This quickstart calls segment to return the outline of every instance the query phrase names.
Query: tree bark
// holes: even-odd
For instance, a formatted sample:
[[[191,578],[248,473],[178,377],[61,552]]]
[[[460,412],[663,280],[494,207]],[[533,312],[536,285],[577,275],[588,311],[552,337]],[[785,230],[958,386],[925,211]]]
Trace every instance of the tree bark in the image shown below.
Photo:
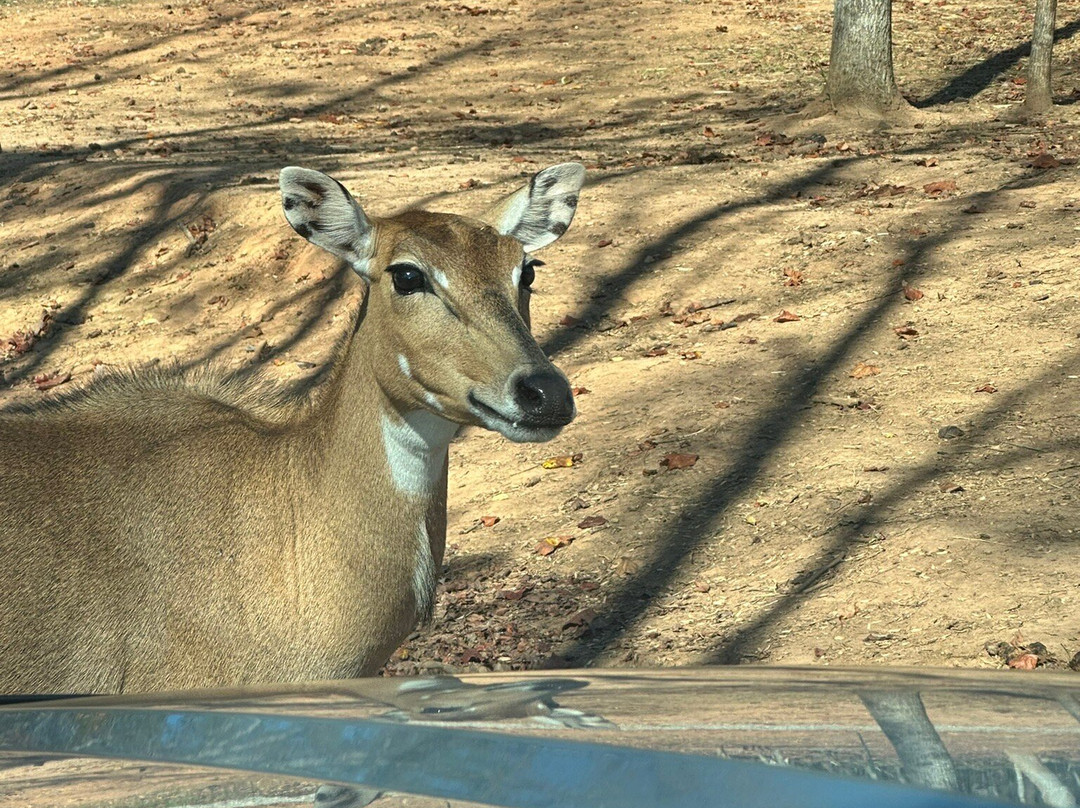
[[[1031,781],[1039,792],[1044,804],[1053,808],[1075,808],[1077,802],[1070,789],[1034,755],[1011,751],[1006,751],[1007,755],[1018,771]]]
[[[1056,15],[1057,0],[1036,0],[1031,53],[1028,64],[1028,73],[1024,105],[1024,113],[1037,115],[1049,112],[1053,105],[1051,90],[1051,61]]]
[[[861,699],[896,751],[906,776],[910,782],[932,788],[954,791],[958,789],[955,765],[929,717],[917,691],[867,691],[860,693]]]
[[[892,57],[891,0],[835,0],[831,51],[826,89],[828,100],[835,111],[882,117],[906,104],[895,82]]]

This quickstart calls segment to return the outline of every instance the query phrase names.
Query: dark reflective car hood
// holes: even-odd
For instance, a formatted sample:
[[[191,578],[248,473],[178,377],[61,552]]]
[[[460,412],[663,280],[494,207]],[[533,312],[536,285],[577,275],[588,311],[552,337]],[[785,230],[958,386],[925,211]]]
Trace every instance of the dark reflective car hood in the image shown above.
[[[384,794],[377,806],[400,804],[430,805],[583,806],[846,806],[1075,805],[1080,788],[1080,679],[1067,674],[828,668],[725,667],[701,669],[570,671],[324,682],[286,686],[9,704],[0,709],[0,805],[276,806],[309,802],[319,783],[361,784]]]

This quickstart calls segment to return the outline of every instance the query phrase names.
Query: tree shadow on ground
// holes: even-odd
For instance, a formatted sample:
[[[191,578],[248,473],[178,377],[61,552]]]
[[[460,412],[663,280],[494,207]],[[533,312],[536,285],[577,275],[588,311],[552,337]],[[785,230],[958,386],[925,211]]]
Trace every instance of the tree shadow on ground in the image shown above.
[[[161,164],[145,160],[102,168],[95,176],[95,191],[88,193],[83,208],[103,205],[134,187],[158,186],[162,189],[147,222],[130,234],[122,250],[110,260],[103,282],[83,289],[56,317],[75,321],[90,310],[105,286],[129,272],[141,250],[200,210],[212,190],[241,185],[249,175],[274,172],[282,166],[280,154],[342,163],[349,156],[329,149],[327,140],[281,140],[262,128],[287,122],[287,114],[281,113],[247,126],[225,125],[160,136],[182,142],[193,162],[161,169]],[[895,268],[884,272],[879,296],[849,331],[810,366],[792,373],[786,389],[748,432],[730,473],[715,480],[696,500],[687,504],[685,526],[676,534],[657,537],[651,563],[615,593],[610,604],[611,625],[582,640],[570,654],[585,663],[614,642],[640,617],[648,602],[646,593],[672,579],[691,552],[714,535],[714,523],[755,481],[769,456],[785,443],[800,422],[796,414],[811,402],[823,379],[849,357],[869,330],[879,326],[895,308],[902,279],[915,280],[915,270]],[[806,173],[746,202],[716,204],[640,249],[613,278],[604,278],[581,318],[592,323],[609,313],[621,295],[647,272],[646,256],[674,249],[679,242],[743,211],[790,199],[835,178],[845,168],[860,164],[865,157],[847,156],[813,162]],[[586,130],[572,126],[516,126],[484,122],[440,128],[442,122],[433,118],[414,121],[442,133],[424,146],[427,154],[451,155],[465,144],[513,138],[519,146],[560,152],[619,148],[623,154],[630,145],[624,132],[627,120]],[[806,589],[823,581],[839,567],[831,562],[858,536],[847,528],[808,566],[799,589],[752,625],[739,630],[713,654],[717,660],[740,659],[765,626],[780,618]],[[303,107],[306,115],[369,99],[376,90],[482,51],[491,44],[485,40],[409,73],[386,77]],[[89,150],[59,153],[0,155],[8,167],[17,168],[19,182],[39,180],[70,160],[90,157]],[[312,296],[341,294],[344,275],[340,271],[329,284],[296,292],[275,305],[280,309]],[[916,241],[904,257],[905,267],[923,266],[947,236]],[[543,345],[548,354],[566,351],[582,338],[583,331],[558,332]],[[64,342],[59,339],[21,366],[12,380],[27,378]],[[242,338],[237,335],[225,338],[193,360],[192,364],[215,357]],[[367,170],[391,164],[403,155],[385,154],[365,160]],[[662,164],[694,163],[697,158],[672,148]],[[642,123],[655,114],[644,101],[628,123]],[[735,122],[753,118],[753,112],[744,108],[725,113]],[[312,328],[317,318],[309,318],[296,330],[293,342]],[[108,149],[135,145],[137,138],[125,138],[106,145]],[[392,142],[389,133],[368,147]],[[905,490],[923,478],[914,473]],[[234,138],[226,146],[213,138]]]
[[[926,98],[912,101],[915,107],[922,108],[933,107],[961,99],[970,99],[991,85],[993,81],[1022,60],[1030,56],[1032,44],[1028,41],[1008,49],[1001,51],[969,68],[959,75],[951,79],[945,86]],[[1080,20],[1075,20],[1055,30],[1054,41],[1060,42],[1070,38],[1080,31]]]
[[[888,319],[899,312],[904,283],[917,280],[933,266],[933,256],[963,230],[959,211],[951,226],[938,235],[919,238],[882,274],[878,293],[850,328],[819,356],[786,374],[783,389],[775,391],[772,404],[747,430],[729,464],[732,470],[714,480],[682,509],[678,528],[653,537],[648,557],[642,558],[641,571],[631,576],[607,601],[604,625],[585,634],[563,652],[574,664],[587,665],[613,646],[643,615],[650,604],[650,593],[668,586],[680,573],[693,552],[714,537],[723,513],[756,486],[768,460],[796,434],[804,418],[800,414],[811,406],[822,384],[853,356],[869,333],[888,325]],[[860,537],[860,531],[877,514],[941,472],[936,464],[913,470],[888,491],[876,496],[877,505],[853,523],[844,525],[827,548],[820,551],[793,580],[797,582],[778,602],[746,626],[739,626],[708,655],[709,662],[737,663],[750,655],[755,640],[799,603],[803,594],[836,575],[848,550]],[[776,189],[751,203],[716,207],[670,231],[662,239],[641,250],[613,282],[623,290],[641,275],[644,255],[673,244],[688,233],[731,215],[736,210],[791,196],[793,192],[823,180],[836,167],[830,163]],[[987,412],[973,438],[990,432],[1008,411],[1008,401],[1019,401],[1039,389],[1040,381],[1036,380]],[[976,206],[985,206],[998,193],[1048,181],[1035,174],[971,197]],[[550,351],[564,350],[580,337],[577,332],[564,331],[543,346]],[[599,317],[607,303],[595,302],[586,316]],[[999,465],[1024,455],[1023,450],[1000,456]]]
[[[757,617],[742,625],[715,646],[705,659],[709,663],[732,664],[756,658],[756,649],[770,628],[797,607],[807,594],[825,585],[845,568],[848,552],[860,543],[866,530],[885,516],[890,509],[902,503],[907,496],[942,477],[942,467],[936,462],[929,462],[910,470],[885,491],[875,494],[873,506],[865,509],[855,518],[838,523],[830,543],[815,554],[792,579],[792,584],[788,590]],[[1062,366],[1047,371],[1023,387],[1016,390],[983,412],[976,426],[965,435],[965,442],[970,443],[990,436],[1009,414],[1042,388],[1047,381],[1080,369],[1080,353],[1074,353]],[[992,462],[979,465],[979,470],[995,470],[1030,461],[1039,451],[1020,447],[1000,454]],[[736,492],[727,493],[733,481],[721,479],[713,488],[720,498],[730,502]]]
[[[171,163],[150,159],[145,137],[122,137],[95,147],[0,153],[0,172],[16,185],[27,186],[46,180],[56,181],[63,170],[77,164],[92,176],[62,229],[46,235],[58,249],[11,264],[0,273],[0,290],[18,288],[40,271],[75,259],[71,247],[84,224],[79,217],[116,201],[146,191],[157,196],[141,222],[124,237],[121,247],[99,266],[88,268],[93,279],[71,290],[73,294],[59,310],[50,313],[58,331],[15,365],[5,368],[4,379],[9,386],[31,378],[71,336],[63,325],[82,323],[113,282],[131,273],[141,253],[175,228],[186,231],[186,223],[197,216],[215,193],[274,176],[285,163],[308,161],[330,171],[345,158],[323,140],[286,142],[258,131],[274,124],[284,124],[293,111],[282,111],[270,119],[244,125],[231,124],[160,135],[160,141],[182,145],[182,159]],[[304,114],[312,115],[350,103],[357,104],[384,88],[481,52],[492,43],[485,39],[468,47],[462,47],[417,70],[388,75],[304,107]],[[142,149],[136,159],[96,164],[89,162],[96,154],[134,148]],[[240,334],[202,354],[201,361],[217,356],[240,339]],[[369,169],[392,164],[397,156],[388,152],[366,161]],[[141,276],[143,284],[175,269],[174,261]],[[314,326],[317,315],[297,329],[289,344],[296,342]],[[278,309],[312,292],[308,289],[279,302]],[[152,43],[144,42],[123,52],[144,50]],[[67,67],[48,73],[52,79],[62,75]],[[340,292],[340,278],[329,287]],[[230,138],[227,148],[216,139]]]
[[[55,266],[78,261],[82,279],[70,287],[63,307],[51,313],[56,333],[4,371],[8,385],[25,381],[47,365],[57,350],[76,337],[65,325],[85,322],[105,293],[131,274],[143,253],[176,228],[182,231],[205,210],[217,194],[224,190],[272,184],[284,164],[307,164],[332,173],[345,167],[352,155],[335,150],[327,139],[285,141],[271,136],[265,127],[285,123],[285,112],[276,117],[247,124],[232,124],[161,134],[159,139],[180,149],[172,159],[154,159],[144,138],[122,137],[92,148],[0,153],[0,172],[13,178],[12,187],[30,187],[39,182],[62,182],[65,171],[79,170],[79,198],[62,228],[48,235],[54,250],[21,259],[0,271],[0,291],[22,288],[30,279]],[[425,148],[430,154],[452,156],[468,143],[513,141],[521,145],[548,148],[563,162],[567,151],[547,144],[587,139],[589,149],[612,148],[625,141],[618,126],[595,127],[583,133],[570,123],[556,129],[528,124],[495,125],[482,120],[446,127],[436,117],[417,115],[410,125],[425,129]],[[92,213],[139,194],[153,194],[153,201],[116,250],[101,262],[89,265],[77,251],[79,233]],[[303,108],[307,116],[372,96],[378,89],[406,79],[395,73]],[[365,171],[392,167],[401,157],[391,147],[396,143],[393,133],[386,130],[366,141]],[[169,261],[140,273],[139,284],[152,283],[177,270],[184,261]],[[445,56],[434,67],[443,68],[457,59],[467,59],[491,44],[486,40]],[[95,155],[128,149],[139,150],[122,160],[97,162]],[[240,339],[239,334],[227,343],[213,345],[201,358],[215,358]],[[702,162],[698,153],[672,153],[667,163]],[[449,195],[441,191],[410,203],[408,207],[427,206]],[[592,181],[599,184],[641,169],[612,170]],[[650,113],[644,108],[633,114],[632,123],[642,123]],[[315,322],[304,323],[292,343],[311,330]],[[294,294],[279,305],[298,302]],[[407,74],[411,79],[422,72],[423,68]]]

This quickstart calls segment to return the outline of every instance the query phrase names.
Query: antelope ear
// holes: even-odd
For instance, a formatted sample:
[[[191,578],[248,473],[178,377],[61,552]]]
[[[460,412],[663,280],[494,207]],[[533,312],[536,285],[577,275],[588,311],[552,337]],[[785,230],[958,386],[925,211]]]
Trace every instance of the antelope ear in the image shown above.
[[[522,243],[526,252],[535,251],[553,242],[566,232],[575,214],[579,193],[585,178],[585,167],[577,163],[564,163],[547,168],[536,174],[528,184],[504,199],[481,218],[491,224],[502,234],[512,236]]]
[[[371,256],[373,240],[373,226],[361,208],[341,183],[327,175],[317,171],[296,167],[286,167],[280,173],[279,183],[285,217],[294,230],[310,242],[346,261],[360,275],[369,281],[368,264]]]

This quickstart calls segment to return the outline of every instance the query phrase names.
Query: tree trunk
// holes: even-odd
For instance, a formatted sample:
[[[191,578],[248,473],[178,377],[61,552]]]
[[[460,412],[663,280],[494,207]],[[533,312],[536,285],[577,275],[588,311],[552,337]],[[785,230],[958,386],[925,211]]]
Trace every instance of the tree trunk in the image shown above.
[[[1052,107],[1051,82],[1051,59],[1055,25],[1057,0],[1036,0],[1031,53],[1028,64],[1028,74],[1024,105],[1025,113],[1035,115],[1048,113]]]
[[[891,0],[835,0],[831,51],[826,89],[828,100],[835,111],[880,117],[884,117],[906,104],[895,82],[892,57]]]
[[[954,791],[958,789],[955,765],[929,717],[917,691],[867,691],[860,694],[861,699],[896,751],[908,781],[926,787]]]

